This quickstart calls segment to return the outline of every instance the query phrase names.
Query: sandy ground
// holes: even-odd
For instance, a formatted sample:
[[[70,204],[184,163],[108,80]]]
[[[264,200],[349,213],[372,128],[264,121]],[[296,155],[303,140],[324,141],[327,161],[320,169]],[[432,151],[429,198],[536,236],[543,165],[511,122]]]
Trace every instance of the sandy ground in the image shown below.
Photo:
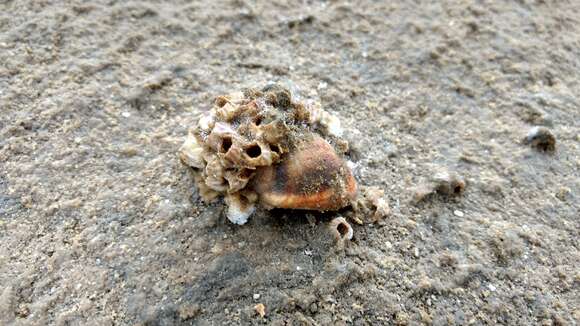
[[[74,1],[0,0],[0,325],[195,325],[240,324],[305,325],[449,324],[572,325],[580,324],[580,3],[574,0],[462,1],[305,1],[288,4],[284,1]],[[246,226],[234,226],[224,218],[222,203],[202,204],[190,173],[175,154],[198,113],[210,108],[214,96],[271,81],[292,82],[305,97],[318,98],[326,109],[340,116],[352,146],[350,154],[359,184],[385,188],[392,214],[377,224],[354,225],[355,239],[342,250],[334,244],[326,226],[329,220],[342,213],[314,214],[315,223],[303,212],[260,210]],[[418,203],[412,201],[415,189],[440,170],[454,171],[467,180],[464,194],[456,196],[433,195]],[[556,138],[556,152],[542,152],[520,141],[536,125],[546,126]],[[267,316],[259,318],[253,306],[263,303]]]

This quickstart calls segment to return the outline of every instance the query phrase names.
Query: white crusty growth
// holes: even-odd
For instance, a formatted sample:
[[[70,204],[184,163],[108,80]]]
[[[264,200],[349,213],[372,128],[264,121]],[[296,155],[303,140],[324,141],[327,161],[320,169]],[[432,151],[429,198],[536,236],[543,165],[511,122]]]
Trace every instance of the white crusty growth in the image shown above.
[[[318,102],[310,101],[307,103],[307,107],[310,113],[309,123],[314,125],[317,124],[321,126],[327,134],[336,137],[342,137],[343,131],[340,121],[337,117],[322,109],[320,104]]]

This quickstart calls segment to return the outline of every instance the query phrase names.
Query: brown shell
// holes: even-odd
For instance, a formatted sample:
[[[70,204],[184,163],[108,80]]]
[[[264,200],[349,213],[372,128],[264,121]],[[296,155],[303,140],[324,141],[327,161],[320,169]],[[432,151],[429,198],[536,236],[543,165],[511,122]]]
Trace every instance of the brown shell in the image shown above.
[[[337,210],[348,205],[355,198],[357,188],[355,179],[344,161],[337,154],[331,145],[317,134],[305,135],[305,140],[298,144],[296,148],[278,164],[258,169],[253,180],[254,190],[258,193],[261,203],[266,206],[280,208],[318,210],[322,211],[331,210]]]

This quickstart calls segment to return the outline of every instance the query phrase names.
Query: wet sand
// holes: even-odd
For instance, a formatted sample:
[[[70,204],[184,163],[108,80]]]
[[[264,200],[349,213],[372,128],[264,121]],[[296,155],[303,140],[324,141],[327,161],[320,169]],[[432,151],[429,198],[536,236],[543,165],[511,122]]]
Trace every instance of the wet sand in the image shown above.
[[[284,1],[57,1],[0,1],[0,325],[185,325],[238,324],[307,325],[449,324],[574,325],[580,322],[580,130],[580,4],[574,1],[407,1],[391,3],[384,1],[328,1],[288,4]],[[355,238],[344,248],[335,245],[327,227],[329,220],[346,212],[320,214],[285,210],[259,210],[245,226],[234,226],[224,217],[222,202],[205,205],[198,194],[190,171],[178,160],[177,151],[198,114],[210,108],[214,96],[272,81],[291,82],[304,98],[314,98],[341,119],[351,146],[350,157],[358,184],[385,189],[392,214],[378,223],[353,224]],[[437,193],[421,198],[420,188],[441,170],[456,173],[467,181],[463,193],[455,195]],[[522,141],[534,126],[547,127],[556,140],[555,152]],[[262,319],[253,308],[260,303],[266,308]]]

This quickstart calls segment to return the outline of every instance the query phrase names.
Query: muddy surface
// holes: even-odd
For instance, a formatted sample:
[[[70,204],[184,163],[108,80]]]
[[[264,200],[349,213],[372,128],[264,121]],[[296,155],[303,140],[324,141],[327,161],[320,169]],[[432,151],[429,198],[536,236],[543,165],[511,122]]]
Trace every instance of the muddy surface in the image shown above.
[[[0,11],[0,325],[66,325],[355,324],[514,324],[576,325],[580,318],[580,128],[580,4],[576,1],[357,1],[306,1],[289,5],[284,1],[65,1],[1,0]],[[190,172],[175,155],[197,113],[210,108],[214,96],[272,81],[293,82],[305,97],[318,98],[326,109],[340,116],[352,149],[350,155],[359,184],[385,188],[392,214],[378,223],[354,225],[354,239],[344,248],[337,248],[328,230],[328,221],[345,212],[318,214],[280,210],[260,211],[245,226],[234,226],[224,218],[222,202],[206,206],[199,198]],[[450,171],[466,179],[462,194],[416,194],[439,171]],[[556,140],[554,151],[522,141],[534,126],[545,126]],[[262,319],[253,307],[261,302],[266,308]]]

